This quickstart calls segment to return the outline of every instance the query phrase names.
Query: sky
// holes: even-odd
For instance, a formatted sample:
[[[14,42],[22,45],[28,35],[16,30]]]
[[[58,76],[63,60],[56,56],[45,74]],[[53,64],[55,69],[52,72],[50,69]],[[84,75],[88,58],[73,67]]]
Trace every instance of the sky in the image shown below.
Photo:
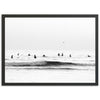
[[[8,50],[95,50],[95,18],[6,18],[5,21],[5,49]]]

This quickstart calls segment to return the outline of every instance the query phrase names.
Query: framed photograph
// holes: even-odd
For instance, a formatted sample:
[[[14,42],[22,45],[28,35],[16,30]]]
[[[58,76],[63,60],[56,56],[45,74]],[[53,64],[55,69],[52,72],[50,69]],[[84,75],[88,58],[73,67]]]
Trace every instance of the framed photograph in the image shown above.
[[[75,85],[80,86],[85,85],[90,86],[98,85],[98,15],[94,14],[73,15],[55,14],[37,14],[31,15],[25,14],[27,15],[13,14],[4,14],[6,15],[2,15],[2,85],[7,86],[20,85],[22,86],[29,85],[37,86],[35,85],[48,86],[60,86]]]

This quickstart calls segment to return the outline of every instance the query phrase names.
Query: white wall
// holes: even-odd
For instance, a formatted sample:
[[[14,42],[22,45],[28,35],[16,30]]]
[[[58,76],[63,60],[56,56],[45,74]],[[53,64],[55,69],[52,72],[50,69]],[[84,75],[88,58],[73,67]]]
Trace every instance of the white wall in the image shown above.
[[[0,14],[100,14],[100,0],[3,0],[1,1],[0,2]],[[68,100],[95,100],[95,99],[99,100],[100,96],[100,86],[60,86],[55,87],[55,86],[50,87],[44,86],[46,87],[40,86],[42,87],[30,86],[20,86],[16,87],[14,86],[10,87],[6,86],[7,87],[0,86],[0,99],[3,100]],[[0,85],[1,83],[1,79],[0,80]],[[0,70],[1,72],[1,68],[0,66]],[[1,78],[1,75],[0,77]]]

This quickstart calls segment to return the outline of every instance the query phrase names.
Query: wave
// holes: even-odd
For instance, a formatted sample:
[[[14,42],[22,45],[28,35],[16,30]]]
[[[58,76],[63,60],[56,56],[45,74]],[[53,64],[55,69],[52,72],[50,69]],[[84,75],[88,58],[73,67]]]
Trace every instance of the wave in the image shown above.
[[[95,63],[86,63],[72,62],[68,62],[54,61],[36,61],[34,62],[6,62],[5,65],[8,66],[39,66],[40,67],[45,66],[43,67],[48,66],[52,66],[50,67],[55,66],[64,66],[62,65],[67,66],[95,66]]]

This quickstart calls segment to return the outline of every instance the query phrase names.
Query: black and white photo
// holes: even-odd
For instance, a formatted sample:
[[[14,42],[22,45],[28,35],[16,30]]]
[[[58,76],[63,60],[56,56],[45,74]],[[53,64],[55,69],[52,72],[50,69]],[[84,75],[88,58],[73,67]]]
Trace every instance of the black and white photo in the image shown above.
[[[75,85],[75,84],[84,85],[96,85],[98,80],[97,81],[98,75],[98,42],[98,27],[97,22],[98,16],[96,15],[2,15],[2,37],[4,38],[2,43],[2,54],[3,58],[2,67],[2,77],[3,84],[16,84],[37,85],[35,84],[42,85],[42,84],[49,85],[66,85],[70,84]]]

